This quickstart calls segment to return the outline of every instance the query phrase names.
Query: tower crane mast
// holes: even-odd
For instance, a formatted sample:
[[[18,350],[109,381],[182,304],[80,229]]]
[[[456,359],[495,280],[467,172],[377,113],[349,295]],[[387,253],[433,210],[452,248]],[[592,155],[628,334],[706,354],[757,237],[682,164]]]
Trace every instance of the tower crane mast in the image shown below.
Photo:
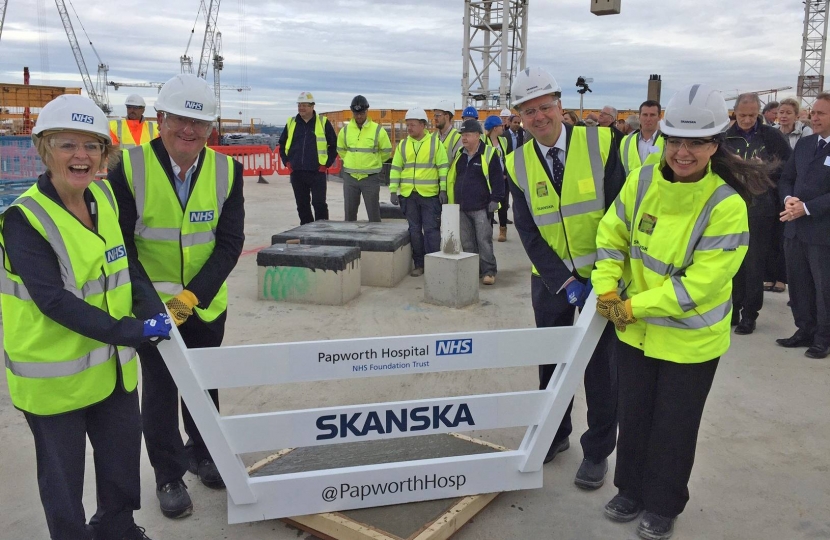
[[[208,71],[210,62],[214,49],[214,45],[220,0],[210,0],[206,10],[206,26],[198,69],[197,74],[198,77],[205,79]]]
[[[2,3],[0,3],[0,37],[2,37],[2,33],[4,22],[6,10],[8,4],[8,0],[2,0]]]

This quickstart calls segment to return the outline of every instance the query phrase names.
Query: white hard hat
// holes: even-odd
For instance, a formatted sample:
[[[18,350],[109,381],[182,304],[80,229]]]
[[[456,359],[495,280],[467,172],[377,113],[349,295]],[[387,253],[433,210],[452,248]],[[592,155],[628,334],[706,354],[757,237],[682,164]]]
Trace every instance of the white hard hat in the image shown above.
[[[309,92],[301,92],[298,97],[296,103],[299,104],[305,103],[308,104],[313,104],[315,103],[313,95]]]
[[[190,74],[179,74],[165,83],[161,89],[154,106],[155,110],[159,112],[166,112],[193,119],[209,121],[215,121],[217,116],[216,109],[216,100],[213,89],[205,80]]]
[[[448,100],[440,100],[436,105],[433,110],[438,110],[450,113],[451,116],[455,114],[455,107],[454,103]]]
[[[710,86],[703,84],[694,84],[686,87],[676,93],[667,104],[664,117],[660,122],[660,131],[668,136],[687,137],[708,137],[716,135],[725,131],[729,124],[729,116],[726,104],[720,92]]]
[[[561,88],[553,76],[541,68],[537,67],[531,67],[519,72],[516,77],[511,88],[512,105],[514,108],[519,105],[534,98],[555,93],[561,93]]]
[[[78,95],[60,95],[48,103],[42,108],[32,132],[32,138],[36,139],[49,131],[59,131],[68,130],[86,133],[100,138],[111,144],[109,124],[105,114],[91,99]]]
[[[418,120],[427,121],[427,117],[424,109],[420,108],[412,108],[407,111],[405,116],[405,120],[409,120],[411,119]]]
[[[512,115],[511,111],[509,109],[505,108],[500,112],[500,116],[503,117],[508,117]]]
[[[144,107],[146,106],[144,99],[140,95],[136,94],[131,94],[126,98],[125,102],[125,106]]]

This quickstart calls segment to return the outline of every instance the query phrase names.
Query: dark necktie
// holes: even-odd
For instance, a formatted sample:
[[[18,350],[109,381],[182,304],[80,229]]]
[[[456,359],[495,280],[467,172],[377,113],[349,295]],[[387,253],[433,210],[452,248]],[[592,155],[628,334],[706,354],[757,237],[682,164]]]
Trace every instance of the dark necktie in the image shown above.
[[[823,139],[820,139],[817,146],[816,155],[821,154],[827,144],[827,141]]]
[[[558,153],[556,148],[550,148],[547,155],[552,158],[552,169],[553,185],[558,195],[561,195],[562,186],[564,174],[564,165],[558,157]]]

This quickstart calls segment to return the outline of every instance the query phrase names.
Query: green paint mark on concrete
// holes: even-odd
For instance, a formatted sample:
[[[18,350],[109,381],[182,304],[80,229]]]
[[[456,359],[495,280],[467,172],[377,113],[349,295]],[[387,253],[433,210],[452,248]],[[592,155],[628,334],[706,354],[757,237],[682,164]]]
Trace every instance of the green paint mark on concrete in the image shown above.
[[[271,299],[279,301],[289,298],[298,298],[308,293],[310,288],[308,269],[297,267],[268,267],[265,272],[263,283],[263,297],[267,299]]]

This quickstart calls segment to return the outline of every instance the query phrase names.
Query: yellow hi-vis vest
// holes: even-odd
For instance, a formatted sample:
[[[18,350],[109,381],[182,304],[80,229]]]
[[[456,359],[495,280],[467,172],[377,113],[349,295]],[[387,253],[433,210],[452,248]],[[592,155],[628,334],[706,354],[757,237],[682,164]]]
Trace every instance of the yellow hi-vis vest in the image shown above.
[[[110,120],[110,131],[116,135],[121,149],[127,149],[149,142],[158,136],[158,131],[157,122],[145,119],[142,123],[141,137],[141,141],[135,141],[132,132],[127,123],[127,119]]]
[[[644,351],[646,356],[681,363],[699,363],[721,356],[730,346],[730,331],[732,278],[737,272],[747,252],[749,237],[747,206],[739,195],[709,168],[705,177],[694,183],[670,182],[663,177],[658,165],[646,165],[630,178],[600,224],[597,237],[598,259],[591,279],[597,295],[620,289],[621,297],[630,298],[633,315],[639,320],[618,333],[619,340]]]
[[[547,165],[539,161],[535,144],[526,144],[507,156],[507,171],[513,181],[525,194],[526,202],[540,233],[570,271],[576,269],[579,275],[586,278],[590,276],[596,257],[596,230],[605,212],[604,170],[611,148],[612,140],[610,130],[577,126],[572,129],[565,165],[561,198],[557,194],[546,172]],[[532,274],[539,275],[534,265]]]
[[[454,186],[457,176],[456,169],[456,165],[459,159],[466,154],[463,149],[456,153],[448,171],[447,178],[447,182],[448,204],[455,204],[454,199]],[[496,150],[491,146],[485,146],[484,152],[481,156],[481,163],[482,171],[487,183],[488,191],[492,192],[489,173],[489,164]]]
[[[343,127],[338,135],[337,149],[342,161],[342,170],[358,180],[365,178],[370,175],[379,173],[382,169],[383,162],[391,156],[392,148],[387,132],[381,126],[370,119],[366,120],[362,127],[358,127],[353,119]]]
[[[431,133],[425,132],[423,137],[419,142],[408,137],[399,144],[393,158],[390,174],[390,192],[396,194],[399,190],[401,196],[409,196],[414,190],[424,197],[437,196],[439,192],[447,189],[446,180],[448,165],[448,160],[445,148],[438,138]]]
[[[317,115],[317,121],[315,124],[315,133],[318,158],[318,162],[321,166],[325,166],[328,160],[328,149],[325,131],[326,117]],[[293,138],[296,125],[296,117],[290,117],[285,124],[288,131],[284,152],[287,157]]]
[[[15,407],[32,414],[43,416],[60,414],[84,408],[103,401],[114,391],[119,368],[125,392],[132,392],[137,386],[137,360],[135,348],[107,344],[74,332],[43,314],[35,304],[21,278],[14,273],[4,249],[4,271],[0,273],[0,302],[2,306],[6,373],[10,396]],[[11,205],[20,209],[33,227],[49,242],[59,261],[65,289],[88,304],[106,312],[116,319],[132,316],[132,292],[126,251],[118,220],[117,208],[111,189],[106,181],[99,181],[88,186],[98,208],[98,233],[86,228],[74,215],[32,186]]]
[[[199,271],[213,252],[215,245],[215,232],[223,206],[231,191],[233,169],[232,158],[206,148],[198,179],[194,183],[184,210],[163,168],[149,143],[122,153],[126,180],[135,199],[138,218],[135,225],[135,243],[140,261],[164,303],[181,292]],[[227,283],[225,282],[207,308],[196,307],[193,312],[204,322],[213,321],[227,309]]]
[[[454,156],[462,146],[461,135],[455,127],[451,127],[446,136],[442,138],[440,131],[436,129],[434,133],[443,144],[448,157]]]
[[[663,154],[665,142],[658,129],[653,136],[655,142],[654,146],[660,149],[660,151],[651,153],[646,158],[645,162],[641,162],[639,152],[638,139],[640,133],[639,130],[624,137],[620,144],[620,154],[626,178],[631,171],[644,165],[659,164]]]

